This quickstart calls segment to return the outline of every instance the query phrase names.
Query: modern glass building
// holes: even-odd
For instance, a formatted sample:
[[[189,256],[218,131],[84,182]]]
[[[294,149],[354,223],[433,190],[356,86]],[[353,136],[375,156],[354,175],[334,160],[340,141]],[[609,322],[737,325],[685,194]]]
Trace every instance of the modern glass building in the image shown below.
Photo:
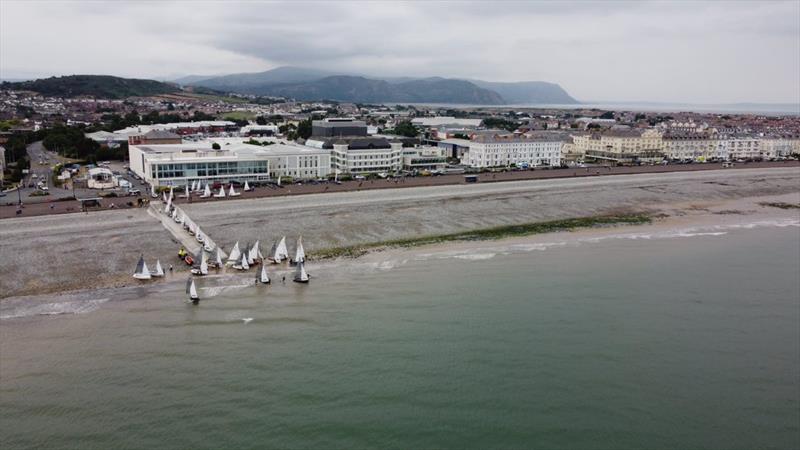
[[[282,177],[289,177],[299,179],[311,179],[327,177],[330,172],[330,151],[294,145],[276,144],[265,147],[241,143],[229,144],[220,149],[212,149],[212,142],[201,142],[188,144],[142,145],[129,147],[130,169],[148,183],[155,186],[167,186],[186,185],[198,180],[205,182],[223,182],[266,181]]]

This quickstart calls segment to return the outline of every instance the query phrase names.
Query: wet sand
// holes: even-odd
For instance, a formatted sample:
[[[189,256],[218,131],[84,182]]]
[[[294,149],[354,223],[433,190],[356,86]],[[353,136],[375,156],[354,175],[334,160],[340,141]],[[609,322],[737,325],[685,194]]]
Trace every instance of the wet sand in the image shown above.
[[[799,211],[760,207],[757,202],[778,198],[789,203],[800,204],[800,168],[785,168],[602,177],[583,179],[543,180],[457,186],[441,186],[215,202],[183,206],[191,217],[226,250],[236,242],[261,240],[264,254],[272,241],[285,234],[292,240],[298,233],[303,235],[307,251],[337,246],[461,231],[485,227],[623,212],[644,212],[689,220],[701,216],[711,218],[765,213],[771,217],[798,217]],[[0,247],[4,256],[0,262],[0,298],[109,287],[138,286],[130,276],[141,252],[152,265],[158,257],[164,267],[172,263],[180,274],[187,270],[176,258],[178,243],[145,209],[17,218],[0,221]],[[147,286],[159,286],[158,280]]]

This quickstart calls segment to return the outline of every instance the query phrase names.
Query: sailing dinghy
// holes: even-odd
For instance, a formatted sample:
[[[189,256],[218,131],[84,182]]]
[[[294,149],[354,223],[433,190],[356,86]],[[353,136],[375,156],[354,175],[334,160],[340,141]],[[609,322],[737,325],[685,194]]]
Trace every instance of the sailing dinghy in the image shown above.
[[[248,192],[252,190],[252,189],[249,185],[247,181],[246,180],[243,189],[246,192]]]
[[[227,262],[231,264],[236,264],[241,258],[241,252],[240,250],[238,240],[233,247],[228,257],[228,258]]]
[[[196,268],[190,269],[192,274],[200,276],[204,276],[208,274],[208,263],[206,253],[201,250],[200,260],[200,264]]]
[[[204,189],[204,190],[200,197],[202,198],[206,198],[211,197],[212,194],[209,186],[207,182]]]
[[[140,256],[140,259],[137,264],[133,277],[140,280],[147,280],[151,279],[151,274],[144,260],[143,256]]]
[[[221,250],[219,246],[218,245],[215,249],[213,259],[209,262],[209,266],[212,267],[219,269],[223,266],[223,263],[221,255]]]
[[[267,265],[263,265],[262,264],[261,269],[256,278],[257,282],[260,282],[264,284],[269,284],[270,280],[267,273],[266,266]]]
[[[234,269],[241,270],[249,270],[249,265],[247,259],[247,254],[241,254],[241,259],[239,263],[232,266]]]
[[[220,189],[218,193],[213,196],[216,198],[222,198],[226,197],[225,191],[223,186],[220,186]]]
[[[235,191],[233,184],[231,184],[230,187],[228,194],[229,197],[234,197],[239,196],[242,194]]]
[[[298,262],[297,267],[293,281],[300,283],[309,283],[309,276],[305,270],[303,262]]]
[[[285,235],[274,247],[272,256],[271,258],[273,262],[277,264],[288,258],[288,250],[286,246],[286,240]]]
[[[186,293],[189,295],[189,299],[193,304],[197,305],[199,302],[199,297],[195,283],[193,278],[190,277],[187,281],[186,289]]]
[[[296,264],[300,263],[305,261],[305,255],[304,248],[302,242],[302,236],[300,236],[297,241],[296,250],[296,251],[293,263]]]
[[[159,260],[157,260],[155,268],[156,269],[149,274],[153,277],[164,277],[165,274]]]

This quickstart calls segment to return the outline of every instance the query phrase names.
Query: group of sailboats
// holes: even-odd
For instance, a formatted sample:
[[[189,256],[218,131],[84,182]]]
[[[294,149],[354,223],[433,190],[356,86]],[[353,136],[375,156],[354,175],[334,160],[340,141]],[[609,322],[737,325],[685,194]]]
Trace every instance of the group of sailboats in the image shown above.
[[[148,267],[142,254],[139,260],[136,267],[133,277],[140,280],[148,280],[154,277],[164,277],[164,271],[160,263],[160,260],[156,260],[155,269],[151,271]]]
[[[187,199],[192,192],[200,193],[200,198],[208,198],[212,197],[214,198],[237,197],[241,195],[241,193],[236,191],[233,183],[230,183],[228,190],[226,192],[224,185],[220,185],[219,190],[215,193],[212,192],[211,186],[207,181],[204,185],[198,179],[187,186],[186,191]],[[253,190],[246,180],[242,190],[247,192]]]

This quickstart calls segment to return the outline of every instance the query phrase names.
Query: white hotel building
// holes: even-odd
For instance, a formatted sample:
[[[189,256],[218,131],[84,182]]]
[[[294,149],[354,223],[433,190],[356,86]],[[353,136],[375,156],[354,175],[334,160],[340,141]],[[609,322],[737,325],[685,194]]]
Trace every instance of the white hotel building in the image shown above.
[[[213,143],[208,141],[194,143],[151,145],[129,145],[130,169],[148,183],[154,186],[172,186],[185,185],[197,180],[205,182],[252,181],[263,181],[274,180],[280,177],[291,177],[297,179],[307,179],[326,178],[331,172],[330,151],[295,145],[279,144],[263,146],[240,143],[226,143],[218,151],[212,148]]]
[[[514,165],[521,166],[527,165],[532,167],[543,166],[560,166],[561,160],[562,141],[553,139],[531,138],[512,136],[482,136],[470,142],[468,152],[461,161],[475,168],[497,167]]]

